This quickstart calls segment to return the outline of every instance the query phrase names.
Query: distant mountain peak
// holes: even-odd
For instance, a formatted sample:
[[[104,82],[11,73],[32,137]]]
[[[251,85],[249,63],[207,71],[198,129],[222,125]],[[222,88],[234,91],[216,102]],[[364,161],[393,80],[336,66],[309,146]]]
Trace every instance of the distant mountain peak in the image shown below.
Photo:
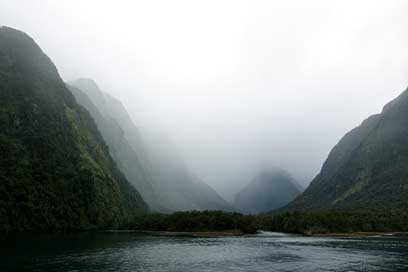
[[[67,82],[69,85],[77,87],[81,86],[83,92],[88,92],[97,93],[102,96],[102,92],[97,84],[93,79],[85,78],[79,78]]]
[[[105,96],[97,84],[93,79],[85,78],[79,78],[68,82],[68,84],[76,87],[81,89],[83,92],[87,93],[91,93],[92,95],[96,95],[102,98]]]
[[[248,213],[261,213],[270,211],[282,207],[294,199],[301,192],[301,188],[288,172],[280,168],[275,167],[263,171],[258,175],[242,190],[235,197],[234,205],[243,212]]]

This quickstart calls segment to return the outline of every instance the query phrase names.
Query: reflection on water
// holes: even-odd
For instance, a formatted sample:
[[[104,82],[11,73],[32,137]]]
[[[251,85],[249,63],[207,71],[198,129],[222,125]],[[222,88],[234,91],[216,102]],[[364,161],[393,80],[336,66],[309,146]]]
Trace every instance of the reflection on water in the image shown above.
[[[5,241],[0,241],[0,271],[140,271],[309,271],[408,271],[408,239],[400,238],[342,238],[314,238],[273,233],[264,233],[250,237],[206,238],[151,237],[134,233],[83,233],[64,236],[43,236],[11,237]]]

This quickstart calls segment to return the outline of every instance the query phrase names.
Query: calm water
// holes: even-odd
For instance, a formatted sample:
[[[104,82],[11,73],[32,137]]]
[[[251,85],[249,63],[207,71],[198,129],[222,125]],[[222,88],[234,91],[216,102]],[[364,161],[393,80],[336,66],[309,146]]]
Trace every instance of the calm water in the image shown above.
[[[59,237],[22,237],[0,241],[0,271],[108,271],[247,271],[355,271],[408,271],[408,239],[398,238],[375,238],[351,239],[315,238],[266,233],[251,237],[227,238],[179,238],[153,237],[132,233],[88,233]]]

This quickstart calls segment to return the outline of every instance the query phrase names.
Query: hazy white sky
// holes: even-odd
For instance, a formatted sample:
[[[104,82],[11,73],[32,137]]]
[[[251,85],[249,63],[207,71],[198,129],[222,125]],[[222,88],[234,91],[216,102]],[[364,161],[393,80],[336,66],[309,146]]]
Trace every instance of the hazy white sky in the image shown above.
[[[104,90],[121,99],[138,124],[166,131],[178,144],[192,170],[228,197],[227,190],[239,190],[260,168],[275,165],[285,168],[306,184],[318,172],[329,151],[342,135],[371,114],[378,112],[385,103],[403,91],[408,84],[408,1],[387,0],[379,1],[372,0],[246,1],[233,0],[179,1],[102,1],[0,0],[0,23],[23,30],[33,37],[53,60],[65,81],[80,77],[94,78]]]

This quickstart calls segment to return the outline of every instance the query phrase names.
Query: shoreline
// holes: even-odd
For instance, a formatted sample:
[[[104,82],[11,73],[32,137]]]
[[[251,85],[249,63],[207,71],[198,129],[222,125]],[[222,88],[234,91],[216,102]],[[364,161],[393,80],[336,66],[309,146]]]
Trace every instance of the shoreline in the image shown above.
[[[324,237],[331,238],[329,237],[338,238],[353,238],[374,237],[407,237],[408,239],[408,232],[353,232],[351,233],[336,233],[316,234],[304,234],[305,236],[312,237]]]
[[[136,231],[145,234],[154,236],[171,237],[206,237],[210,238],[223,237],[240,237],[245,235],[245,234],[239,231],[219,231],[197,232],[187,232],[167,231]]]
[[[124,230],[112,231],[109,232],[132,232],[144,234],[153,236],[166,237],[190,237],[203,238],[232,237],[241,237],[246,236],[252,234],[248,234],[238,231],[213,231],[191,232],[167,231],[158,231],[136,230]],[[350,233],[330,233],[314,234],[300,233],[298,234],[306,237],[327,238],[358,238],[381,237],[396,238],[400,237],[404,238],[408,238],[408,232],[354,232]],[[290,233],[286,233],[287,235],[292,234]]]
[[[153,236],[170,237],[206,237],[210,238],[225,237],[239,237],[251,235],[257,235],[253,234],[244,233],[240,231],[230,230],[232,231],[203,231],[199,232],[177,231],[159,231],[137,230],[106,230],[102,232],[133,233],[139,233]],[[282,232],[285,234],[295,234],[306,237],[327,238],[353,238],[376,237],[383,237],[396,238],[400,237],[404,238],[408,238],[408,232],[361,232],[339,233],[288,233]],[[257,233],[264,231],[261,230]]]
[[[397,238],[408,239],[408,232],[395,231],[385,232],[361,232],[339,233],[298,233],[279,232],[269,231],[264,231],[260,230],[256,233],[244,233],[238,230],[214,231],[189,232],[185,231],[154,231],[130,229],[107,229],[105,230],[91,230],[67,232],[59,232],[43,233],[31,232],[7,233],[3,238],[11,237],[15,235],[29,235],[33,234],[48,235],[64,235],[96,232],[115,233],[138,233],[152,236],[171,237],[194,237],[198,238],[237,237],[253,236],[264,232],[269,233],[279,233],[289,235],[296,235],[305,237],[326,238],[375,238],[373,237],[382,238]]]

